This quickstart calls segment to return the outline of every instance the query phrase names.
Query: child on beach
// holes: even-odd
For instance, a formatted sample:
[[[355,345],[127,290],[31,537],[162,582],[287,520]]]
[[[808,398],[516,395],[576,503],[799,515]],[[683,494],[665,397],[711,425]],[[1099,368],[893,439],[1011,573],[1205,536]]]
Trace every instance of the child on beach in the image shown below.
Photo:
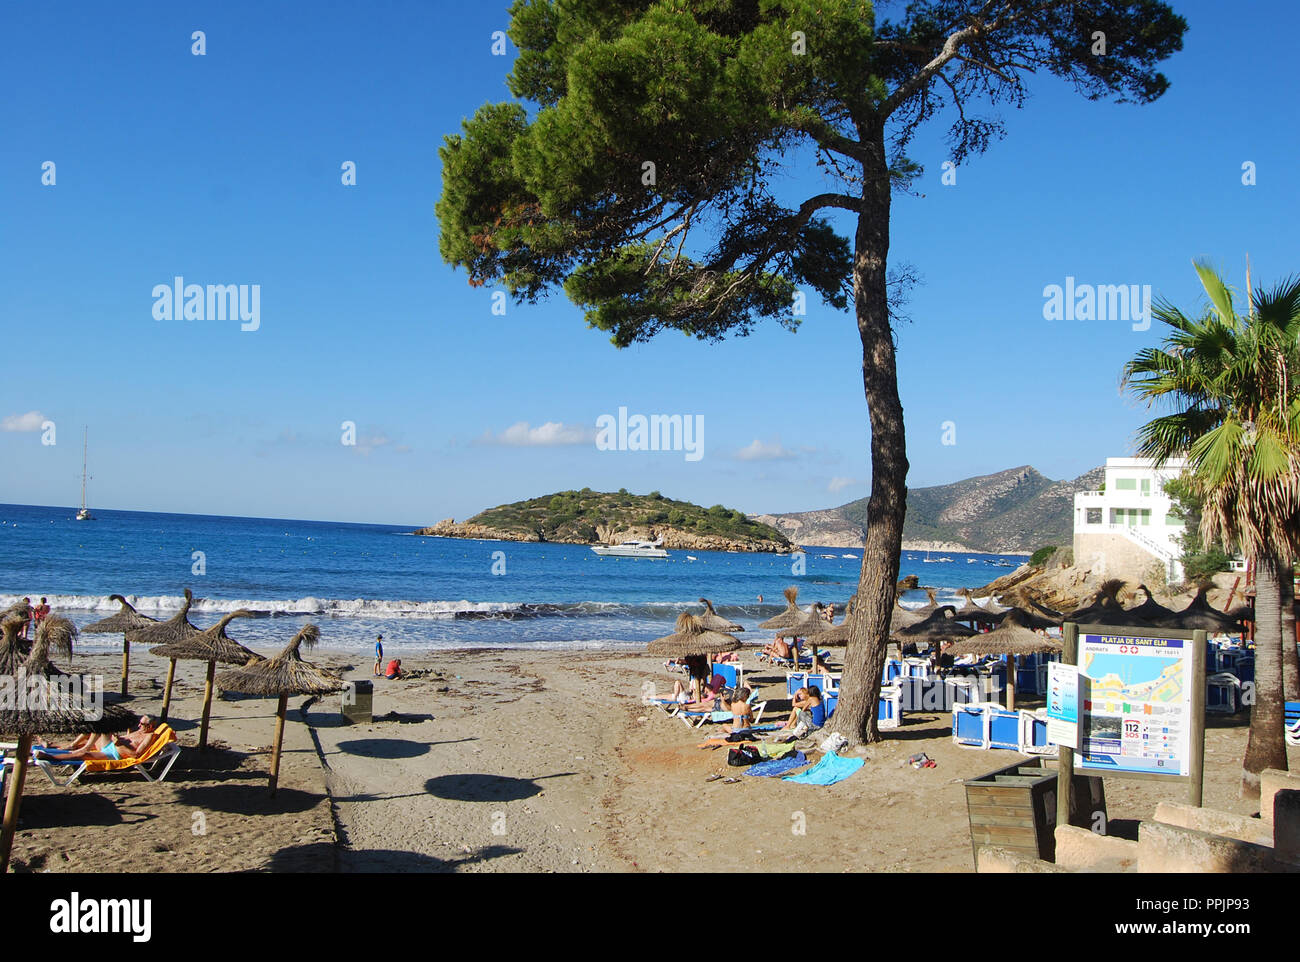
[[[400,659],[394,659],[388,663],[385,677],[388,679],[398,679],[402,677],[404,673],[401,667],[401,663]]]
[[[374,676],[379,677],[381,673],[383,655],[382,640],[382,633],[377,638],[375,646],[375,659],[373,671]]]

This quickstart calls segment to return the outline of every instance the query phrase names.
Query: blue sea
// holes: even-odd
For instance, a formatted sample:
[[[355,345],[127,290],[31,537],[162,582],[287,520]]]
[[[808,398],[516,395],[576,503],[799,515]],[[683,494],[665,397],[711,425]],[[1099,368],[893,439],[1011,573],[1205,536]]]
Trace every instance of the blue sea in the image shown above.
[[[142,614],[165,620],[181,607],[186,586],[197,598],[189,620],[204,628],[229,611],[247,607],[257,617],[233,621],[227,632],[241,642],[270,654],[308,620],[320,626],[323,647],[368,653],[381,632],[387,653],[414,653],[465,647],[637,648],[670,631],[678,613],[700,610],[697,598],[710,597],[719,613],[758,635],[755,625],[784,609],[783,588],[797,584],[800,604],[834,602],[838,613],[855,589],[862,551],[856,548],[808,548],[804,574],[793,574],[790,555],[674,551],[664,560],[599,557],[582,545],[497,542],[422,537],[396,526],[97,510],[94,521],[77,522],[71,508],[0,505],[0,607],[25,597],[47,597],[54,611],[82,626],[118,610],[109,594],[124,594]],[[951,600],[958,588],[980,586],[1011,570],[993,562],[1021,563],[1025,556],[946,553],[953,561],[925,563],[925,553],[904,551],[900,567]],[[120,636],[83,635],[79,644],[84,652],[120,650]],[[924,604],[924,593],[910,592],[903,603]]]

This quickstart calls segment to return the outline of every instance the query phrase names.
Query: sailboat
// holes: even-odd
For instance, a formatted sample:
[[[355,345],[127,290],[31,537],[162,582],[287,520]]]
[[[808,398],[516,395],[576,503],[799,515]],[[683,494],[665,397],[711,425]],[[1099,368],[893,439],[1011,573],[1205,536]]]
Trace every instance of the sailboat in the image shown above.
[[[91,520],[95,520],[93,516],[86,507],[87,453],[88,427],[83,434],[83,469],[82,490],[81,507],[76,516],[76,520],[80,521]]]

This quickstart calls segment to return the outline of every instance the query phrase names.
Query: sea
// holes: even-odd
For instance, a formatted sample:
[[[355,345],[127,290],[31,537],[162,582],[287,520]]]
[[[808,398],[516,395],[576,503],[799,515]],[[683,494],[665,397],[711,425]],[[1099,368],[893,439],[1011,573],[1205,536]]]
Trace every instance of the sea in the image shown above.
[[[698,598],[711,598],[718,613],[743,626],[750,637],[765,635],[756,625],[784,609],[783,588],[797,585],[800,605],[834,603],[838,614],[856,587],[862,549],[809,547],[798,572],[792,555],[673,550],[661,560],[600,557],[583,545],[482,541],[415,536],[412,528],[386,525],[98,510],[93,521],[77,522],[73,508],[0,504],[0,606],[44,595],[53,609],[81,627],[119,610],[109,594],[123,594],[142,614],[164,620],[180,609],[187,586],[196,598],[189,619],[200,628],[241,607],[255,616],[230,623],[230,637],[270,655],[308,621],[320,627],[323,648],[370,653],[377,634],[383,634],[386,654],[421,654],[454,648],[507,647],[634,650],[671,631],[680,612],[702,610]],[[943,600],[955,599],[958,588],[984,585],[1026,560],[1026,556],[931,552],[903,551],[900,576],[914,574]],[[81,635],[78,651],[120,651],[120,635]],[[922,605],[927,599],[920,591],[904,594],[904,605]]]

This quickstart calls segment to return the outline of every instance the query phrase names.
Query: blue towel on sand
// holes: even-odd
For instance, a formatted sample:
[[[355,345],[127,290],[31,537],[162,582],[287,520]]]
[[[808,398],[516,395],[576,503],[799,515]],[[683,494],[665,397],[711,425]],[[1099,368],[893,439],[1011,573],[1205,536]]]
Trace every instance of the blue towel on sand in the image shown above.
[[[865,764],[864,758],[841,758],[834,752],[827,752],[819,763],[804,773],[794,776],[785,776],[784,780],[813,785],[832,785],[849,777]]]
[[[801,752],[796,752],[793,756],[757,763],[746,768],[745,774],[760,776],[778,776],[807,764],[807,757]]]

